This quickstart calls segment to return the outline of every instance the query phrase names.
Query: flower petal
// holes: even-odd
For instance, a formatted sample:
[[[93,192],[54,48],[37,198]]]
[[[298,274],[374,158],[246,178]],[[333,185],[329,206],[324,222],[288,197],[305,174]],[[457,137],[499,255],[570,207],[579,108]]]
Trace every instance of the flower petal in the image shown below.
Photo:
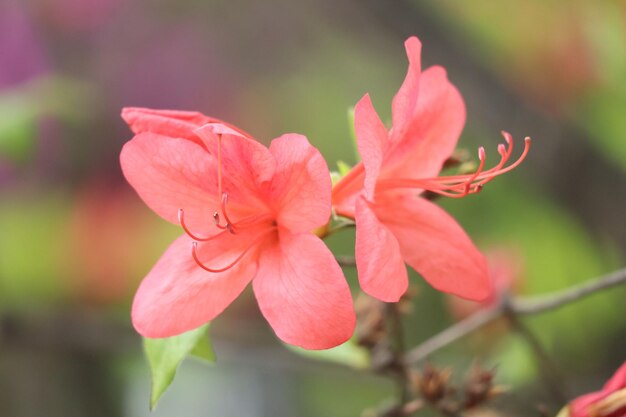
[[[331,180],[328,166],[319,151],[310,144],[305,136],[294,134],[286,134],[273,140],[269,148],[276,161],[276,171],[269,190],[269,199],[274,202],[277,215],[277,222],[294,233],[310,231],[327,223],[331,213]]]
[[[355,317],[350,291],[341,269],[328,249],[320,239],[311,234],[293,234],[281,230],[278,242],[266,248],[260,256],[258,272],[252,283],[261,311],[281,340],[308,349],[324,349],[334,347],[348,340],[354,331]]]
[[[124,108],[121,115],[134,133],[137,134],[147,132],[157,133],[161,135],[177,138],[185,138],[196,142],[201,143],[199,139],[193,131],[198,128],[208,123],[219,123],[224,124],[237,131],[247,137],[252,137],[244,131],[233,126],[227,124],[218,119],[206,116],[198,112],[150,109],[146,108]]]
[[[365,172],[363,163],[361,162],[353,167],[348,173],[333,186],[332,193],[332,205],[336,214],[350,218],[354,218],[356,200],[362,195],[364,187]]]
[[[382,175],[386,178],[428,178],[437,176],[444,162],[452,153],[457,143],[465,122],[466,114],[465,104],[458,90],[448,81],[445,70],[441,67],[431,67],[422,73],[420,80],[420,87],[419,96],[414,114],[407,123],[405,134],[395,142],[393,148],[386,156]]]
[[[398,301],[408,288],[408,278],[406,268],[401,255],[399,243],[390,230],[380,222],[365,199],[359,198],[356,204],[356,246],[355,251],[359,281],[364,292],[383,301],[392,302]]]
[[[492,284],[489,278],[486,260],[456,221],[442,209],[429,201],[407,193],[386,196],[386,201],[377,201],[376,214],[382,223],[388,227],[398,240],[404,260],[427,280],[432,286],[441,291],[454,294],[463,298],[480,301],[488,297],[492,292]]]
[[[616,391],[620,389],[626,388],[626,362],[624,362],[611,378],[605,385],[602,390],[606,392],[611,392]]]
[[[192,241],[186,236],[182,236],[171,245],[142,282],[134,298],[132,309],[132,322],[137,331],[144,336],[153,338],[173,336],[195,328],[213,319],[225,309],[242,291],[257,271],[257,253],[253,250],[246,254],[239,263],[227,271],[219,273],[211,273],[201,269],[192,257],[191,250]],[[229,264],[247,248],[256,237],[250,233],[232,234],[225,231],[220,237],[199,246],[198,255],[201,260],[211,267],[218,268]]]
[[[152,133],[141,133],[124,145],[120,157],[122,170],[127,180],[151,209],[170,222],[178,224],[178,212],[181,208],[185,210],[185,221],[189,227],[199,233],[206,232],[213,223],[212,213],[219,209],[219,199],[217,189],[217,169],[215,161],[202,146],[185,139],[171,138]]]
[[[222,173],[224,190],[229,193],[237,193],[238,187],[246,187],[251,191],[259,188],[262,184],[271,180],[276,170],[274,157],[264,145],[253,139],[239,134],[226,125],[211,123],[198,129],[194,132],[200,136],[209,153],[216,158],[218,157],[218,144],[221,136]]]
[[[409,63],[407,74],[404,81],[392,102],[392,119],[393,125],[392,138],[403,136],[409,122],[414,114],[420,86],[421,58],[421,43],[417,37],[410,37],[405,42],[405,47]]]
[[[368,199],[372,199],[375,187],[383,160],[384,152],[388,141],[386,128],[380,119],[373,106],[370,97],[366,94],[355,106],[354,122],[358,148],[360,154],[365,168],[365,179],[364,184],[365,194]]]

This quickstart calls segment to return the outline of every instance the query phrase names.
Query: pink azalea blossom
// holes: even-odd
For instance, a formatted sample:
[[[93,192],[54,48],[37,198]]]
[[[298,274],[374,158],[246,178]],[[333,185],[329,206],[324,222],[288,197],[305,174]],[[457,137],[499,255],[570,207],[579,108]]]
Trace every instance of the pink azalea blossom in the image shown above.
[[[501,159],[495,168],[484,171],[485,150],[479,149],[480,164],[475,174],[437,177],[444,163],[452,154],[464,125],[466,112],[463,100],[456,88],[448,81],[445,70],[440,67],[431,67],[422,72],[420,63],[421,43],[413,36],[405,42],[409,63],[408,73],[392,104],[392,128],[388,131],[379,118],[367,94],[355,106],[355,129],[358,147],[362,160],[333,189],[333,205],[337,214],[356,220],[356,261],[361,287],[367,293],[384,301],[398,301],[409,285],[404,261],[417,271],[436,289],[474,300],[481,300],[488,297],[492,291],[485,259],[455,220],[443,210],[420,195],[423,191],[456,198],[479,192],[486,183],[496,176],[513,168],[526,156],[530,142],[527,138],[523,156],[511,166],[504,167],[511,154],[513,143],[510,135],[504,134],[509,148],[501,144],[498,148]]]
[[[573,400],[569,407],[569,416],[574,417],[626,417],[626,361],[605,385],[602,390],[584,395]]]
[[[355,323],[351,294],[340,267],[327,247],[311,230],[326,224],[331,212],[331,183],[328,168],[320,153],[302,135],[286,134],[273,140],[269,149],[235,127],[197,113],[127,108],[121,114],[136,135],[121,151],[121,164],[125,177],[150,208],[167,220],[180,225],[186,233],[172,244],[142,282],[135,296],[132,308],[132,320],[137,331],[147,337],[168,337],[193,329],[215,318],[251,283],[262,312],[282,341],[310,349],[324,349],[343,343],[352,335]]]

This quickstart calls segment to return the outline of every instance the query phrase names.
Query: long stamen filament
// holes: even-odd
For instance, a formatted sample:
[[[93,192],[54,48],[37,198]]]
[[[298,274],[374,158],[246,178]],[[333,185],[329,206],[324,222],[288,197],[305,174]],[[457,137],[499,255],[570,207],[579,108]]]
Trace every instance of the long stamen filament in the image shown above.
[[[479,148],[479,155],[480,163],[476,171],[469,175],[460,175],[421,179],[403,179],[383,180],[379,182],[378,189],[411,188],[420,188],[434,193],[453,198],[462,198],[469,194],[474,194],[480,192],[485,184],[491,181],[497,176],[510,171],[519,165],[526,157],[529,151],[531,143],[531,139],[526,136],[524,150],[517,160],[510,165],[505,167],[506,162],[509,160],[513,150],[513,140],[510,134],[502,132],[508,146],[506,148],[503,143],[498,146],[498,152],[500,155],[500,160],[497,165],[488,170],[483,171],[486,158],[484,148]]]
[[[193,239],[197,241],[203,241],[201,242],[209,241],[221,235],[223,233],[219,233],[216,235],[204,237],[200,237],[191,232],[187,226],[186,225],[184,219],[184,211],[182,208],[178,210],[178,217],[179,223],[187,235]]]
[[[229,264],[224,267],[220,268],[212,268],[208,267],[198,258],[197,251],[198,242],[192,242],[192,256],[197,265],[203,269],[209,272],[213,273],[217,273],[224,272],[234,267],[251,249],[257,245],[270,233],[275,229],[271,227],[271,229],[263,233],[258,237],[240,254]]]
[[[223,192],[221,202],[221,207],[222,213],[226,222],[228,228],[228,225],[234,226],[234,224],[230,219],[227,213],[226,209],[226,205],[228,201],[228,194]]]

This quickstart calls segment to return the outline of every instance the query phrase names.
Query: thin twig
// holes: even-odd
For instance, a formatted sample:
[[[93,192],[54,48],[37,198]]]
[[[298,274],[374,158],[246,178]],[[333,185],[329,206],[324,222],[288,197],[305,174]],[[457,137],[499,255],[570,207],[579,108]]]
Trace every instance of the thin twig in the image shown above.
[[[407,364],[415,363],[425,358],[434,352],[450,344],[489,323],[503,314],[502,308],[498,306],[494,308],[484,309],[461,321],[447,328],[441,332],[427,340],[407,353],[404,358],[404,362]]]
[[[410,395],[408,370],[404,363],[403,358],[406,350],[405,343],[405,339],[401,315],[396,304],[386,304],[386,310],[388,329],[388,335],[390,344],[390,348],[393,359],[393,370],[396,375],[400,404],[408,403]]]
[[[511,307],[516,314],[521,315],[528,315],[535,314],[554,309],[578,300],[595,293],[622,284],[626,282],[626,268],[611,273],[591,281],[560,291],[545,295],[525,298],[518,298],[511,300]]]
[[[518,315],[510,311],[505,312],[505,316],[511,325],[513,330],[523,339],[531,350],[536,360],[539,374],[542,376],[543,382],[546,388],[552,395],[556,403],[563,404],[567,402],[568,398],[567,391],[565,385],[564,379],[550,356],[545,350],[540,341],[530,329],[520,320]]]
[[[519,316],[538,314],[579,300],[600,291],[605,290],[626,282],[626,268],[625,268],[571,288],[545,295],[530,297],[518,297],[510,300],[506,299],[499,305],[481,311],[449,327],[408,352],[404,358],[404,363],[409,364],[419,362],[434,352],[458,340],[500,317],[506,314],[510,315]]]

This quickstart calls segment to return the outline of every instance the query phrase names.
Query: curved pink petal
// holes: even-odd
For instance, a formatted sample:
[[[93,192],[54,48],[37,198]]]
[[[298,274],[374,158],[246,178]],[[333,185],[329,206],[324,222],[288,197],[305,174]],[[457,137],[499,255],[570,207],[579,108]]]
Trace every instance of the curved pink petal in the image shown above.
[[[236,133],[228,126],[220,124],[210,123],[196,130],[196,134],[201,137],[210,154],[218,158],[218,140],[221,135],[222,177],[225,191],[236,192],[237,187],[248,185],[257,188],[262,184],[271,180],[275,173],[276,165],[274,158],[267,147],[255,140]],[[235,190],[226,190],[230,186]]]
[[[486,260],[456,221],[442,209],[428,201],[408,193],[385,196],[385,201],[378,201],[375,210],[377,216],[383,224],[387,226],[398,240],[403,259],[419,273],[435,288],[441,291],[454,294],[467,299],[480,301],[488,297],[492,292],[492,284],[489,278]]]
[[[332,193],[332,205],[335,212],[338,215],[350,218],[354,218],[355,207],[357,199],[362,195],[364,187],[365,172],[363,163],[361,161],[351,169],[348,174],[333,186]]]
[[[392,140],[403,135],[415,111],[418,94],[420,88],[421,56],[421,43],[417,37],[410,37],[405,42],[405,47],[409,63],[407,74],[404,81],[396,95],[394,97],[392,103],[392,121],[393,125],[392,134]]]
[[[613,393],[619,390],[626,388],[626,361],[604,386],[602,390],[597,392],[589,393],[574,399],[571,403],[570,415],[573,417],[589,417],[590,415],[589,407]],[[613,412],[609,415],[613,416]],[[615,414],[617,416],[622,414]]]
[[[373,106],[370,97],[366,94],[355,106],[354,122],[358,148],[360,154],[364,165],[365,171],[364,189],[367,198],[372,199],[383,159],[385,149],[388,141],[386,128],[380,119]]]
[[[328,166],[319,151],[310,144],[305,136],[294,134],[286,134],[273,140],[269,149],[276,161],[276,171],[270,185],[268,198],[273,201],[277,216],[277,223],[294,233],[310,231],[327,223],[331,213],[331,180]]]
[[[405,134],[394,143],[394,147],[385,158],[385,165],[381,174],[386,178],[428,178],[437,176],[444,162],[452,153],[458,141],[466,119],[466,111],[464,102],[458,90],[448,81],[445,69],[441,67],[431,67],[422,73],[420,80],[420,89],[416,109],[411,119],[407,123]]]
[[[210,123],[194,131],[201,138],[209,154],[217,161],[219,157],[218,145],[221,136],[221,163],[222,191],[228,195],[227,209],[239,212],[242,217],[258,214],[268,214],[271,208],[263,191],[265,184],[269,183],[274,176],[276,165],[274,157],[265,146],[257,141],[234,132],[228,125]],[[217,169],[214,175],[217,182]],[[238,216],[231,216],[236,221]]]
[[[286,231],[281,231],[277,243],[267,246],[260,257],[258,271],[253,283],[253,288],[261,310],[279,338],[286,342],[308,349],[324,349],[334,347],[348,340],[354,331],[355,317],[350,291],[341,269],[335,260],[333,255],[321,240],[312,234],[292,234]]]
[[[626,387],[626,361],[621,366],[611,378],[605,385],[602,391],[608,392],[612,392]]]
[[[177,138],[185,138],[196,142],[201,143],[199,139],[193,131],[198,128],[208,123],[219,123],[227,125],[241,134],[247,137],[252,137],[244,131],[228,124],[218,119],[206,116],[198,112],[166,110],[160,110],[144,108],[129,107],[123,109],[121,115],[131,129],[136,134],[150,132],[166,136]]]
[[[399,243],[390,230],[379,221],[369,204],[362,198],[358,198],[356,205],[356,246],[355,251],[359,282],[364,292],[383,301],[390,302],[397,302],[408,288],[408,278],[406,268],[401,255]]]
[[[200,145],[185,139],[167,137],[152,133],[141,133],[124,145],[120,157],[122,170],[127,180],[149,207],[159,215],[169,221],[178,224],[178,212],[181,208],[185,210],[185,221],[190,228],[198,233],[217,232],[213,225],[213,212],[219,209],[219,201],[216,175],[217,169],[215,161]]]
[[[142,282],[135,296],[132,307],[132,322],[137,331],[144,336],[153,338],[173,336],[195,328],[211,320],[219,314],[240,294],[257,271],[257,251],[253,248],[233,267],[225,272],[217,273],[208,272],[199,267],[192,257],[191,250],[192,241],[186,236],[182,236],[171,245]],[[228,265],[248,247],[256,238],[258,231],[235,235],[225,232],[215,240],[201,244],[198,249],[198,256],[208,267],[219,268]]]

